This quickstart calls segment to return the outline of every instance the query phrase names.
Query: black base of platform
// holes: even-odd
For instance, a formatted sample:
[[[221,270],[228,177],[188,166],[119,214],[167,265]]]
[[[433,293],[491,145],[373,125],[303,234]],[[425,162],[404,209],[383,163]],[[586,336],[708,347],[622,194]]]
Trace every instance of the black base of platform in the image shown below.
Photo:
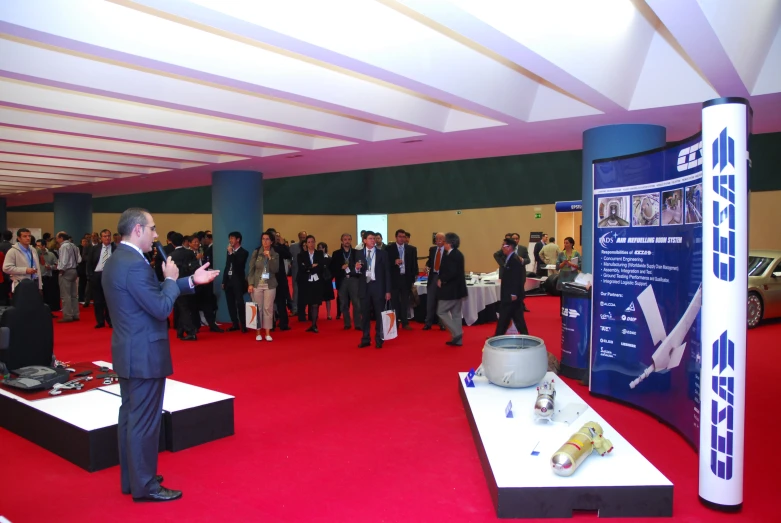
[[[20,436],[90,472],[106,469],[119,464],[118,441],[118,433],[117,424],[92,431],[88,431],[74,426],[56,417],[38,410],[30,406],[5,396],[0,396],[0,427]],[[161,422],[161,433],[159,451],[165,450],[166,435],[165,424]]]
[[[673,504],[673,486],[589,487],[580,487],[498,488],[468,400],[459,377],[459,391],[498,518],[571,518],[576,511],[597,511],[600,517],[671,517]]]
[[[167,450],[174,452],[182,450],[228,436],[234,435],[234,403],[232,398],[188,409],[172,412],[164,412],[164,421],[167,436],[166,443]]]

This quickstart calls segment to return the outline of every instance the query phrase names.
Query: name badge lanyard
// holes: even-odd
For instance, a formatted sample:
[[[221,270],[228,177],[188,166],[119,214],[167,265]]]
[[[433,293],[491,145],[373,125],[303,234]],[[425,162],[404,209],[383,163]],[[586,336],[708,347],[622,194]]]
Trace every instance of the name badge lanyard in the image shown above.
[[[29,247],[25,253],[26,257],[27,257],[30,264],[30,268],[35,268],[34,262],[34,258],[32,252],[32,247]],[[36,279],[37,274],[32,274],[30,279]]]

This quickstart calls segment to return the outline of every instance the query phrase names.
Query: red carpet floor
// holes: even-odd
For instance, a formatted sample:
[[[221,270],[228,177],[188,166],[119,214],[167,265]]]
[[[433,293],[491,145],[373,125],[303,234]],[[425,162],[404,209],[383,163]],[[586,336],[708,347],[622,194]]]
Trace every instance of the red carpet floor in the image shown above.
[[[118,467],[91,474],[0,428],[0,513],[16,523],[107,521],[268,522],[480,522],[497,520],[458,392],[456,373],[479,365],[484,338],[493,332],[494,325],[466,328],[463,348],[446,347],[447,334],[437,330],[404,332],[381,350],[357,348],[360,332],[342,330],[342,321],[320,319],[320,334],[310,334],[294,319],[292,332],[276,333],[273,343],[254,342],[254,335],[204,333],[195,344],[173,340],[175,379],[235,395],[235,436],[176,453],[161,453],[159,467],[167,486],[185,491],[183,500],[162,504],[138,504],[120,493]],[[744,510],[738,515],[726,515],[703,508],[697,498],[697,455],[678,435],[645,413],[604,400],[589,398],[589,403],[675,484],[674,513],[675,521],[774,521],[781,488],[777,461],[780,424],[772,384],[778,377],[781,321],[750,331],[749,342]],[[56,354],[61,360],[84,361],[110,358],[110,329],[94,331],[92,309],[84,310],[81,322],[55,326]],[[532,334],[542,337],[552,352],[560,354],[560,323],[557,314],[558,298],[529,298],[528,321]],[[576,515],[576,519],[597,521],[595,514]],[[588,395],[585,387],[569,382],[580,395]]]

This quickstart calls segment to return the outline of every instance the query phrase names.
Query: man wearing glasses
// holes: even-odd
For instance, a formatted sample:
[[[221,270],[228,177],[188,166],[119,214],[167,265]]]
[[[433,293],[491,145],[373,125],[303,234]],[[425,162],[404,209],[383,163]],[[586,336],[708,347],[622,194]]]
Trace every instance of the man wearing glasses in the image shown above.
[[[122,213],[117,227],[122,240],[103,268],[102,285],[108,307],[113,313],[112,353],[113,369],[118,375],[121,395],[118,428],[121,481],[122,493],[132,494],[134,501],[168,501],[180,498],[183,492],[166,488],[161,485],[163,478],[156,473],[165,378],[173,373],[166,321],[172,310],[176,298],[182,293],[193,293],[196,285],[209,284],[220,274],[219,270],[207,270],[209,263],[204,264],[188,278],[178,278],[180,272],[170,256],[162,265],[163,281],[159,282],[144,253],[151,250],[158,234],[152,217],[145,209],[131,208]]]

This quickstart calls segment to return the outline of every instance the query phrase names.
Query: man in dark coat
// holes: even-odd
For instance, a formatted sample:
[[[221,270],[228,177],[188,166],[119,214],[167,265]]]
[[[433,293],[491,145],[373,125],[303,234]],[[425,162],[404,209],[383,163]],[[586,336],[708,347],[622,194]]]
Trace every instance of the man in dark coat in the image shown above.
[[[465,278],[465,262],[463,254],[459,251],[460,239],[458,235],[452,232],[445,235],[445,246],[446,254],[441,263],[438,282],[438,297],[437,314],[439,318],[451,334],[452,339],[445,344],[453,346],[461,346],[463,334],[462,321],[462,300],[468,296]]]
[[[501,292],[499,316],[494,336],[499,336],[505,334],[512,319],[515,324],[519,334],[528,334],[528,329],[525,321],[523,304],[525,295],[524,289],[526,277],[525,269],[521,264],[519,256],[514,253],[516,245],[512,239],[505,239],[502,248],[506,255],[504,277],[501,281]]]

